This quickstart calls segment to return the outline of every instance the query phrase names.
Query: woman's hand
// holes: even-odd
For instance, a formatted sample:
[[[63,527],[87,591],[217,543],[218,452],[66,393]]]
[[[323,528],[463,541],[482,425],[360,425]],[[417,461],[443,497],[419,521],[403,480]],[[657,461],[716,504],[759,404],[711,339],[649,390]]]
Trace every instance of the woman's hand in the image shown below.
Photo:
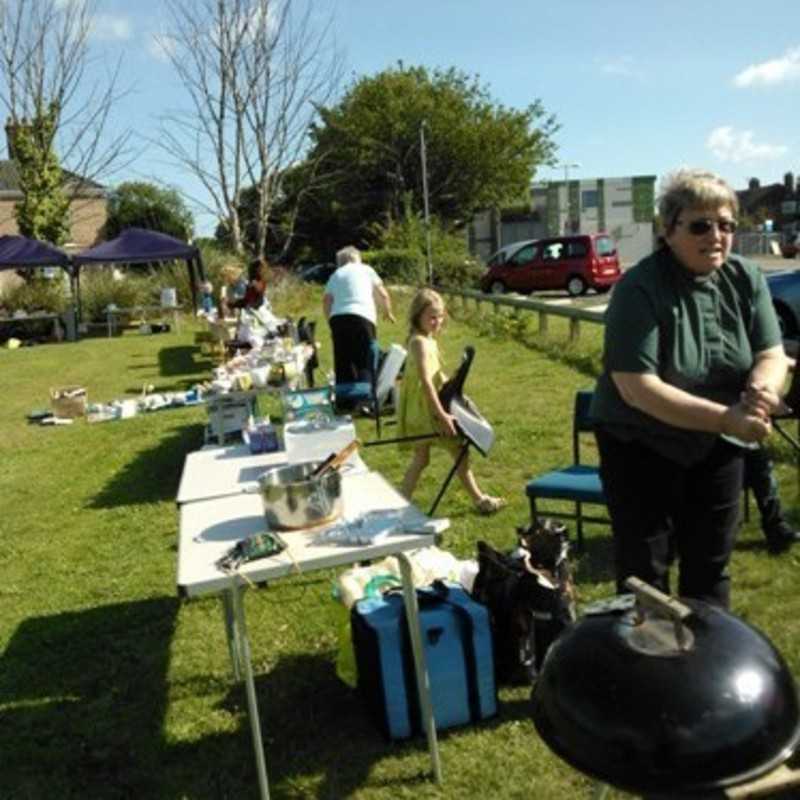
[[[772,428],[770,417],[752,412],[743,400],[736,404],[728,407],[723,416],[721,433],[732,436],[746,443],[760,442],[768,436]]]
[[[748,413],[767,419],[773,415],[787,413],[787,408],[781,396],[767,386],[753,383],[748,385],[745,391],[741,393],[740,400]]]

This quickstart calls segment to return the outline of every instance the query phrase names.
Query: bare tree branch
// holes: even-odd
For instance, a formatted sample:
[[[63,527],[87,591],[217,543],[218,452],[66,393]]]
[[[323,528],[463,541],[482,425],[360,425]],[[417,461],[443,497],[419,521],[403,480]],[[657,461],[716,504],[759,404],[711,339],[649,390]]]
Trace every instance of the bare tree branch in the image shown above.
[[[342,59],[331,41],[330,20],[319,26],[310,0],[167,0],[172,29],[160,40],[186,92],[191,110],[173,112],[162,117],[159,143],[172,160],[195,176],[210,195],[206,206],[228,228],[234,248],[241,253],[245,247],[240,212],[242,190],[252,187],[256,195],[255,251],[264,253],[273,206],[280,198],[284,172],[303,155],[308,143],[308,131],[318,106],[327,103],[338,89],[342,73]]]
[[[80,193],[86,183],[103,181],[113,172],[133,160],[130,131],[108,135],[111,111],[126,92],[118,90],[119,64],[103,79],[97,63],[90,53],[89,37],[95,9],[94,0],[77,0],[71,3],[60,0],[4,0],[0,5],[0,106],[14,124],[35,118],[51,108],[58,108],[58,121],[49,146],[53,147],[67,175],[65,190],[70,194]]]

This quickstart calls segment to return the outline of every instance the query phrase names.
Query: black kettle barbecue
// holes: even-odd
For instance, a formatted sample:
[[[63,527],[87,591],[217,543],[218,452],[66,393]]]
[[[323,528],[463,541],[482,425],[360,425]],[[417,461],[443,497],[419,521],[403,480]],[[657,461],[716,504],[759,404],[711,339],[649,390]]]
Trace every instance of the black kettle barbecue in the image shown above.
[[[533,691],[533,721],[542,739],[556,754],[576,769],[606,784],[635,793],[678,797],[686,793],[714,790],[746,782],[771,771],[790,757],[800,741],[800,708],[795,682],[781,655],[762,633],[732,614],[697,600],[674,600],[633,577],[628,584],[636,597],[624,596],[593,607],[551,646]]]

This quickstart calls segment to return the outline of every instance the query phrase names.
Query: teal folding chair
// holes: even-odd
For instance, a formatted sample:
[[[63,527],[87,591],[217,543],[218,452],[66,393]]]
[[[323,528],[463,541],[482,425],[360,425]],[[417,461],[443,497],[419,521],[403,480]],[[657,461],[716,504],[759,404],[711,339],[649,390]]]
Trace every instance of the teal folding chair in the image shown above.
[[[606,506],[606,501],[597,466],[581,463],[581,436],[593,433],[593,422],[589,413],[593,392],[586,390],[576,392],[573,417],[572,440],[573,464],[550,471],[529,481],[526,486],[526,493],[529,499],[532,521],[536,522],[540,516],[576,521],[577,550],[583,549],[583,522],[611,524],[608,516],[590,516],[584,513],[584,504]],[[571,501],[574,505],[574,512],[554,511],[542,512],[540,503],[544,500],[551,501]]]

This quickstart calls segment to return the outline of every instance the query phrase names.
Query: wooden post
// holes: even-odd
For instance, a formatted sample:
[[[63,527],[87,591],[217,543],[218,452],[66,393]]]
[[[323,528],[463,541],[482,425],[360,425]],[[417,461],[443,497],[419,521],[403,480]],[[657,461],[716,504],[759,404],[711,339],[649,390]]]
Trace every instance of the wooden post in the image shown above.
[[[574,318],[570,318],[569,334],[569,338],[571,342],[578,341],[580,334],[580,320]]]
[[[548,316],[545,311],[539,311],[539,334],[546,337],[548,330]]]

